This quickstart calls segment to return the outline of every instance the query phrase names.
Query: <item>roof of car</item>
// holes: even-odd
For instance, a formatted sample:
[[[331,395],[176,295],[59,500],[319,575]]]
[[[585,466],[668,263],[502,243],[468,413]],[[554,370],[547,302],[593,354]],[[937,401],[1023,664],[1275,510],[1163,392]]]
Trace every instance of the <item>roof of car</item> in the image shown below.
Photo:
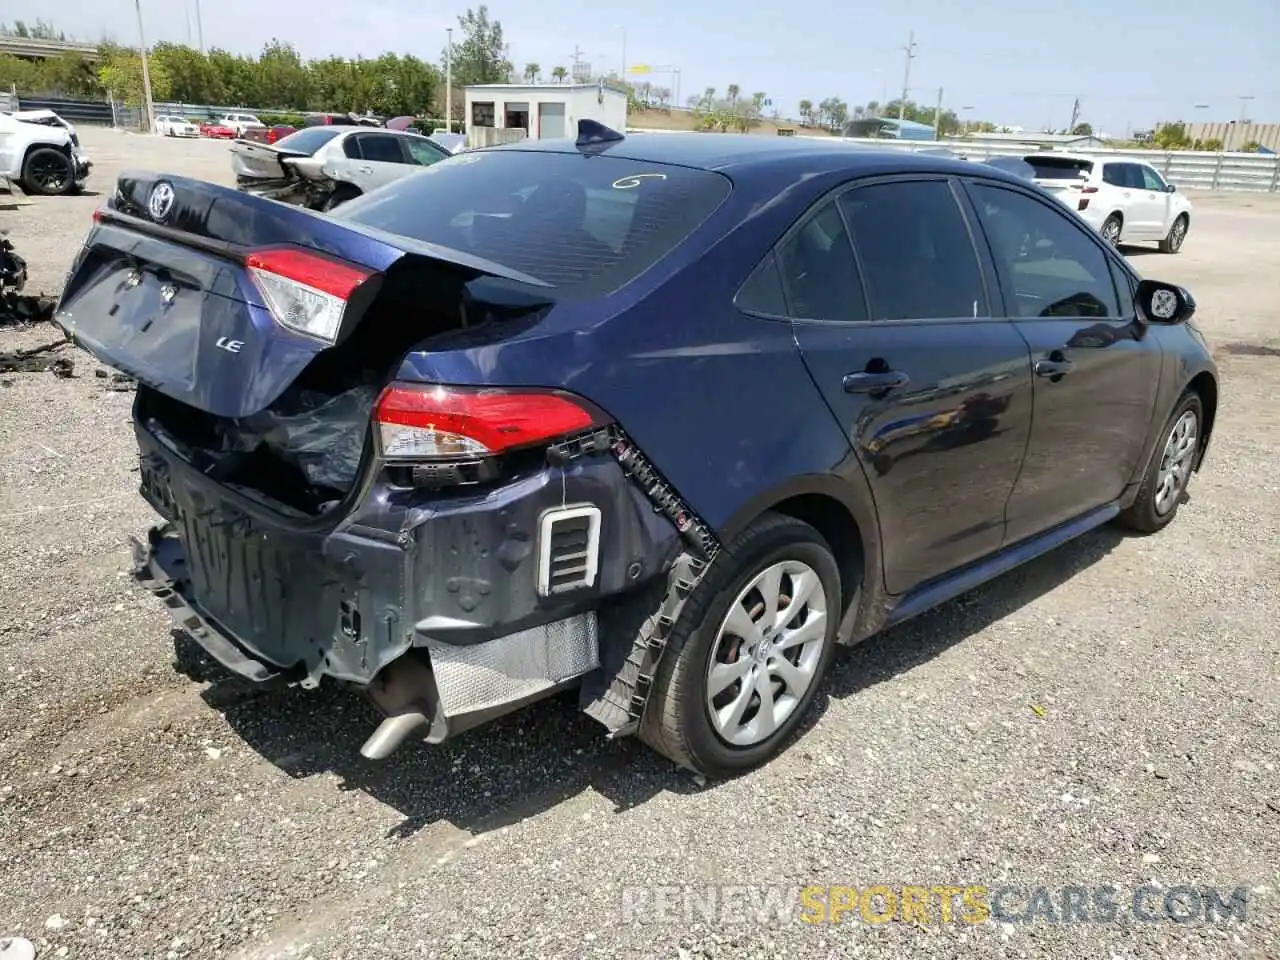
[[[643,162],[663,163],[717,171],[740,170],[751,167],[806,167],[841,168],[885,171],[887,167],[905,171],[974,172],[972,163],[930,152],[919,153],[893,148],[879,148],[853,143],[837,138],[797,137],[770,137],[756,134],[642,133],[627,134],[623,140],[588,148],[605,155]],[[524,140],[484,149],[497,151],[576,152],[580,149],[573,139],[557,140]],[[985,177],[992,170],[998,178],[1003,173],[995,168],[980,171]]]

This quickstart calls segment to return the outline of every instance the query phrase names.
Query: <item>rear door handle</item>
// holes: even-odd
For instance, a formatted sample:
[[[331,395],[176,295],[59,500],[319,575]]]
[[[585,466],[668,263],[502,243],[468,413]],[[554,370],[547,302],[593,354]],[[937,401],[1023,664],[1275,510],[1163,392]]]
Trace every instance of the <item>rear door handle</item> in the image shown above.
[[[358,172],[368,175],[373,173],[373,168],[369,166],[361,166]]]
[[[1071,371],[1074,366],[1073,362],[1067,358],[1061,350],[1055,350],[1049,354],[1048,358],[1036,361],[1033,368],[1036,375],[1053,379],[1059,379]]]
[[[843,377],[842,385],[845,392],[852,394],[872,394],[883,393],[904,386],[909,382],[909,377],[905,373],[898,371],[886,371],[882,372],[859,372],[847,374]]]

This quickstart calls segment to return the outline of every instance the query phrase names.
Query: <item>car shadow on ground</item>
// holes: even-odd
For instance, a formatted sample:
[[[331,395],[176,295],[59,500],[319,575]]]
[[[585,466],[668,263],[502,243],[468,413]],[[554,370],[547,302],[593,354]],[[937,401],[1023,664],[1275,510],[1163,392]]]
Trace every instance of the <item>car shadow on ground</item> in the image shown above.
[[[407,837],[441,819],[472,833],[481,833],[537,815],[589,789],[608,799],[619,813],[643,803],[660,792],[690,793],[709,788],[632,739],[606,741],[601,727],[578,710],[576,693],[538,703],[439,745],[408,743],[386,761],[374,762],[361,757],[359,748],[381,717],[358,693],[332,685],[308,692],[298,689],[259,689],[225,672],[185,632],[174,630],[175,667],[195,680],[211,684],[201,693],[251,749],[291,777],[301,779],[328,774],[337,775],[342,790],[364,791],[404,817],[389,833]],[[825,689],[806,718],[801,733],[818,721],[830,704],[919,666],[999,619],[1025,606],[1107,555],[1125,536],[1118,529],[1106,526],[965,595],[838,655]]]

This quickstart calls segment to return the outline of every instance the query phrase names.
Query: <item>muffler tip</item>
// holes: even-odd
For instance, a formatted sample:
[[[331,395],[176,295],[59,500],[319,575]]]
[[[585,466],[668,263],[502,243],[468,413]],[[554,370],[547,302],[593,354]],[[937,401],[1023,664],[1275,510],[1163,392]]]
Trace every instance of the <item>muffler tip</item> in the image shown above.
[[[422,712],[413,711],[385,718],[361,747],[361,755],[368,759],[375,760],[387,759],[407,738],[418,732],[430,730],[430,721]]]

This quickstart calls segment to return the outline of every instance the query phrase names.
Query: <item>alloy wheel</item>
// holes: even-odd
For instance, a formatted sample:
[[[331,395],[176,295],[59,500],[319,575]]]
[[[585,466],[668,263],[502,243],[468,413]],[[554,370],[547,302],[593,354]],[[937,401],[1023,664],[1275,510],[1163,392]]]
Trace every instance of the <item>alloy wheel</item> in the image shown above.
[[[1121,228],[1119,221],[1114,219],[1110,219],[1103,225],[1102,232],[1103,238],[1108,242],[1114,245],[1119,243]]]
[[[33,158],[28,176],[42,191],[57,192],[64,188],[68,175],[67,165],[57,160],[41,158]]]
[[[1169,247],[1171,251],[1175,252],[1179,250],[1185,238],[1187,231],[1187,224],[1185,220],[1180,217],[1173,223],[1169,239]]]
[[[815,569],[799,561],[781,561],[759,572],[738,594],[722,622],[711,650],[705,681],[705,699],[712,727],[721,739],[735,747],[751,747],[768,739],[788,720],[813,683],[823,656],[827,633],[828,599],[821,580]]]
[[[1161,516],[1169,513],[1178,502],[1189,481],[1198,437],[1198,418],[1194,410],[1187,410],[1178,419],[1171,430],[1166,443],[1157,477],[1154,504],[1156,513]]]

